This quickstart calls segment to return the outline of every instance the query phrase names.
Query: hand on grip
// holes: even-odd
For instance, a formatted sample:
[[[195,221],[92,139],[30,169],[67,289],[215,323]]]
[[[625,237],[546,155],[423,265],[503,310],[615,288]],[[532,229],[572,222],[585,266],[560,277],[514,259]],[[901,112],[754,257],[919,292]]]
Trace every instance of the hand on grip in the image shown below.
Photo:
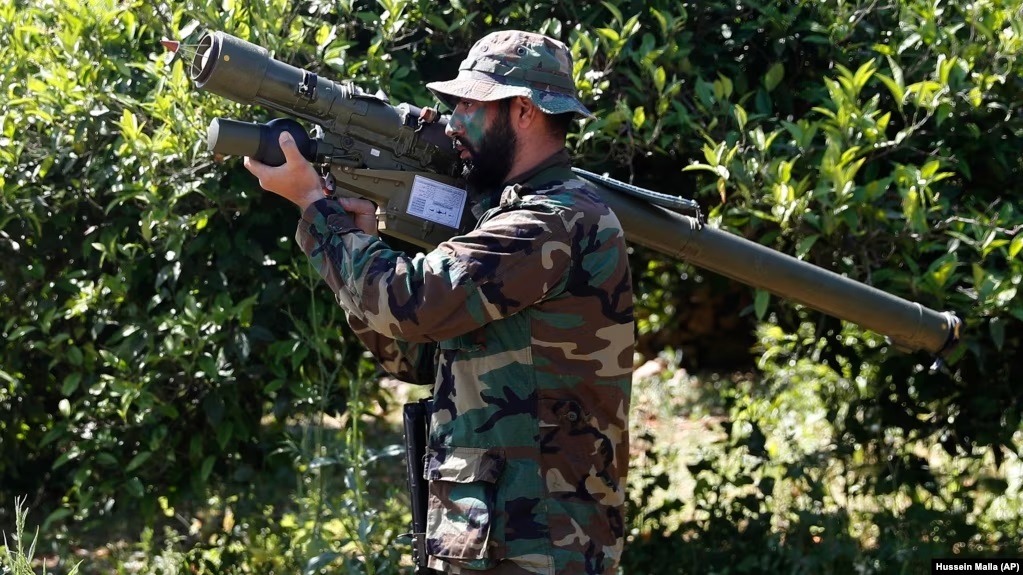
[[[279,136],[279,143],[285,159],[284,163],[279,166],[270,166],[246,155],[244,161],[245,167],[258,178],[260,186],[264,189],[277,194],[289,200],[303,210],[314,202],[324,197],[324,190],[322,178],[311,164],[306,160],[298,149],[292,136],[286,131]]]
[[[356,226],[366,233],[374,236],[378,235],[378,225],[376,213],[377,206],[372,202],[364,198],[342,197],[336,198],[344,210],[353,216]]]

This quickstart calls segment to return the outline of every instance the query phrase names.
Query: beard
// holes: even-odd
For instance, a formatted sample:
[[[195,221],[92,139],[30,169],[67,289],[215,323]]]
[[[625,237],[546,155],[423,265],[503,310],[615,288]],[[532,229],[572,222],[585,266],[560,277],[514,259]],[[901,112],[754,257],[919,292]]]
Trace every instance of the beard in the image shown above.
[[[470,153],[470,160],[465,161],[462,175],[471,189],[483,192],[497,187],[504,183],[514,162],[517,145],[517,138],[511,127],[509,110],[507,106],[501,106],[498,117],[492,126],[486,130],[479,142],[471,143],[461,140],[456,140],[456,144],[465,147]]]

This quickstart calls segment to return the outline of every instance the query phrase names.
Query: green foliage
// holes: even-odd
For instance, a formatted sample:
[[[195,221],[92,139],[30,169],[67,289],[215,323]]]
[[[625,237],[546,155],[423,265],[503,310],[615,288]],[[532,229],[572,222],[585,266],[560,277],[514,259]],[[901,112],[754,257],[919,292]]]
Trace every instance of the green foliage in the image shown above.
[[[5,9],[4,27],[12,41],[2,47],[5,106],[1,122],[4,139],[0,300],[5,311],[0,416],[5,455],[0,465],[4,488],[20,494],[52,489],[65,503],[51,519],[63,518],[72,509],[79,520],[106,514],[114,506],[155,513],[158,495],[171,499],[201,494],[213,475],[244,482],[268,464],[284,419],[303,410],[314,352],[337,364],[345,346],[336,346],[339,324],[328,314],[325,325],[302,329],[319,297],[321,309],[331,309],[328,295],[302,288],[309,269],[293,257],[288,207],[266,197],[236,171],[217,168],[205,153],[202,135],[211,115],[229,113],[224,103],[196,96],[189,87],[180,58],[171,62],[156,42],[162,36],[178,37],[189,24],[185,8],[169,14],[163,6],[62,2],[55,5]],[[257,14],[240,10],[216,14],[222,19],[277,19],[284,7],[267,5]],[[268,410],[275,418],[269,426],[261,421]]]
[[[1016,294],[1023,272],[1020,253],[1023,218],[1013,198],[1022,168],[1018,151],[1023,128],[1019,95],[1021,28],[1017,7],[1004,2],[933,4],[909,0],[880,6],[866,2],[704,3],[678,6],[669,20],[654,6],[642,14],[661,14],[646,31],[632,31],[623,23],[618,35],[632,33],[633,41],[581,50],[592,66],[604,54],[615,54],[614,65],[603,69],[606,86],[618,86],[614,111],[605,108],[599,121],[586,125],[578,149],[594,156],[612,133],[631,163],[623,174],[660,190],[665,158],[675,158],[707,207],[712,222],[770,246],[931,307],[957,310],[966,319],[965,343],[952,360],[955,377],[915,372],[918,359],[893,356],[882,346],[871,355],[871,385],[891,390],[895,397],[876,414],[888,425],[906,426],[920,434],[941,438],[950,454],[969,454],[975,444],[991,446],[996,458],[1013,449],[1009,439],[1019,426],[1020,405],[1012,370],[1003,359],[1019,348],[1023,305]],[[681,328],[662,312],[669,307],[684,310],[695,288],[678,278],[700,273],[658,264],[638,268],[642,311],[664,321],[644,324],[651,331]],[[828,362],[847,351],[837,323],[757,292],[748,310],[760,321],[772,315],[790,330],[807,320],[819,322],[818,335],[831,342],[817,357]],[[662,20],[685,21],[679,52],[649,48],[664,45]],[[952,419],[904,417],[933,409],[970,414]],[[660,87],[676,82],[686,87],[663,102]],[[965,390],[984,381],[983,398]]]
[[[687,418],[704,424],[681,439],[673,424],[651,436],[646,455],[636,462],[631,495],[635,509],[631,518],[634,527],[625,558],[626,572],[693,573],[926,573],[932,557],[959,555],[981,557],[1014,556],[1023,551],[1023,484],[1011,479],[1023,473],[1019,439],[1012,442],[1017,451],[998,466],[977,447],[968,457],[952,457],[927,437],[916,436],[904,427],[879,425],[870,375],[850,376],[865,351],[858,348],[833,368],[816,359],[827,343],[816,336],[813,324],[803,324],[795,334],[767,324],[757,330],[763,355],[757,365],[763,375],[713,385],[684,377],[636,386],[641,398],[652,392],[646,386],[669,388],[673,393],[652,403],[669,406],[664,421],[683,415],[670,407],[695,403],[721,406]],[[855,341],[855,330],[847,327],[842,336]],[[864,345],[875,346],[882,342],[870,339]]]
[[[716,448],[692,462],[694,508],[669,495],[640,521],[629,568],[667,564],[678,548],[641,545],[667,535],[700,565],[735,557],[744,539],[768,549],[734,571],[877,572],[930,552],[1005,550],[1020,536],[1018,487],[1006,485],[1006,466],[1018,462],[1021,403],[1014,386],[1023,334],[1023,214],[1019,206],[1023,26],[1018,6],[1008,2],[669,1],[535,2],[380,0],[163,3],[53,0],[0,4],[0,263],[0,496],[29,493],[44,502],[43,530],[62,523],[93,527],[121,512],[152,524],[212,497],[219,514],[239,513],[256,498],[214,496],[297,476],[299,509],[284,503],[248,510],[246,526],[214,535],[151,530],[146,549],[149,573],[175,572],[170,568],[293,570],[324,565],[369,573],[393,570],[396,558],[380,544],[401,522],[400,503],[374,515],[362,492],[374,490],[356,416],[336,442],[293,435],[288,426],[334,412],[364,413],[387,398],[377,389],[337,385],[361,368],[341,314],[293,244],[294,209],[262,191],[234,159],[218,165],[205,152],[204,129],[213,116],[265,120],[267,111],[240,107],[191,89],[182,60],[162,52],[161,37],[195,41],[204,28],[222,29],[266,47],[282,60],[389,95],[393,102],[433,103],[423,84],[450,76],[475,39],[494,28],[538,29],[570,44],[583,100],[597,114],[569,135],[580,164],[654,189],[697,198],[713,224],[932,308],[957,310],[967,320],[963,343],[944,369],[929,371],[873,334],[637,248],[633,260],[642,351],[678,346],[681,367],[747,367],[759,373],[761,388],[718,378],[729,424]],[[657,486],[671,469],[663,460],[647,479]]]
[[[0,558],[0,567],[5,575],[35,575],[33,561],[38,540],[38,530],[33,536],[26,551],[25,546],[25,528],[27,512],[24,508],[24,498],[15,499],[14,513],[15,519],[15,531],[10,535],[15,547],[11,546],[7,533],[3,533],[4,544]],[[69,570],[68,575],[77,575],[78,571],[77,564]],[[40,575],[49,575],[44,566],[40,571]]]

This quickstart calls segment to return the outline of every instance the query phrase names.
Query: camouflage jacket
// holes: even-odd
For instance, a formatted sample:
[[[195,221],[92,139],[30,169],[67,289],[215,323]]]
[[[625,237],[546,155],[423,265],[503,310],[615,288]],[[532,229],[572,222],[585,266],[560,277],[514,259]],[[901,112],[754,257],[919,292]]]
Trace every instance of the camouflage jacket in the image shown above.
[[[625,480],[628,462],[628,416],[634,343],[633,296],[623,231],[617,219],[590,186],[573,176],[564,150],[502,193],[498,204],[485,212],[472,232],[445,242],[429,253],[412,256],[389,249],[385,242],[354,229],[350,218],[334,200],[320,200],[304,211],[296,237],[335,294],[354,330],[387,370],[402,380],[433,385],[434,404],[425,473],[430,482],[428,545],[431,567],[447,573],[486,570],[507,559],[528,572],[543,574],[615,574],[624,541]]]

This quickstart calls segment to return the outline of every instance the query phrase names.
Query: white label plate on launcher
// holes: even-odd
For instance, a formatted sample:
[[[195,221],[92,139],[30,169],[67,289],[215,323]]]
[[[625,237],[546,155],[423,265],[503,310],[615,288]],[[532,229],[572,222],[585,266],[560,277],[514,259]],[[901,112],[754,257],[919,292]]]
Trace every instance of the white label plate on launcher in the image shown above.
[[[416,175],[410,192],[407,213],[420,218],[458,230],[467,198],[467,191],[457,187]]]

